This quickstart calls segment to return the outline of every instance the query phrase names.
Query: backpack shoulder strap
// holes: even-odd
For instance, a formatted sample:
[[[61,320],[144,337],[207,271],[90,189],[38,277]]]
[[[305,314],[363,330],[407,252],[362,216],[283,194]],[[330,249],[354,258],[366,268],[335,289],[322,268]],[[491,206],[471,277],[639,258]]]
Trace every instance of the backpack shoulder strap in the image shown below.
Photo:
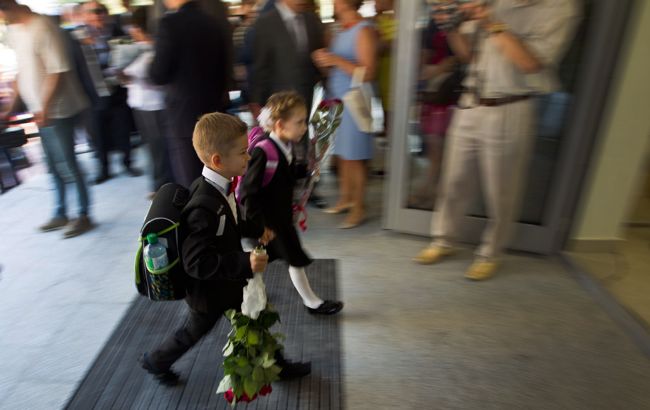
[[[255,126],[257,127],[252,128],[248,134],[248,142],[249,146],[248,149],[249,155],[252,151],[264,138],[266,134],[263,128],[259,126]]]
[[[189,200],[181,212],[184,216],[194,209],[203,208],[219,213],[223,211],[219,208],[224,205],[217,196],[209,194],[211,189],[212,189],[209,184],[205,179],[200,179],[193,187]]]
[[[262,186],[265,187],[269,184],[276,172],[279,162],[279,153],[277,148],[270,138],[266,138],[258,143],[256,146],[263,150],[265,154],[266,158],[266,165],[262,183]]]
[[[194,209],[199,208],[203,208],[214,211],[218,214],[220,214],[224,211],[220,208],[225,208],[225,205],[218,199],[213,196],[207,194],[201,193],[197,193],[192,196],[190,200],[183,209],[182,213],[185,215]]]

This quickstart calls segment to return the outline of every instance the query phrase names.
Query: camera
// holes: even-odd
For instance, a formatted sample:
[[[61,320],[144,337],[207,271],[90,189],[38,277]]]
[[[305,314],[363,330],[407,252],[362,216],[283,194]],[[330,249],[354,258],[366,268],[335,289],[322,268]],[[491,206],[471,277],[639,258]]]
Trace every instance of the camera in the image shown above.
[[[432,7],[432,16],[435,18],[436,24],[441,31],[450,31],[456,29],[462,22],[466,20],[466,16],[461,7],[462,5],[470,3],[476,3],[476,0],[428,0],[428,2]]]

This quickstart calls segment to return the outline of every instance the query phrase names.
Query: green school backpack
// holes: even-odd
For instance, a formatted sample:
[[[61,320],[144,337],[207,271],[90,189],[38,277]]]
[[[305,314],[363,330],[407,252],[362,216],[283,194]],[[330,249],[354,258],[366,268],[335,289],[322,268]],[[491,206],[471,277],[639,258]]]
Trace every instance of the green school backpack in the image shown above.
[[[186,281],[187,275],[184,270],[181,255],[182,244],[184,235],[181,223],[181,215],[190,198],[190,192],[184,187],[174,183],[169,183],[162,186],[157,192],[153,199],[140,232],[138,249],[135,260],[135,284],[139,293],[154,301],[166,301],[183,299],[186,294]],[[168,265],[158,270],[150,270],[145,264],[143,250],[147,243],[146,238],[149,233],[155,233],[158,237],[158,241],[167,249]]]

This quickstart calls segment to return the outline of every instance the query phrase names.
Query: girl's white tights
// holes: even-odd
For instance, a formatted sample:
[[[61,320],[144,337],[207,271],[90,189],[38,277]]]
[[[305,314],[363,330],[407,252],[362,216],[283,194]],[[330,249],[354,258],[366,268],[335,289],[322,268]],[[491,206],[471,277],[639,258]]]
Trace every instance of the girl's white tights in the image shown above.
[[[301,297],[305,306],[315,309],[319,307],[324,302],[313,291],[310,286],[304,267],[299,267],[289,266],[289,272],[291,281]]]

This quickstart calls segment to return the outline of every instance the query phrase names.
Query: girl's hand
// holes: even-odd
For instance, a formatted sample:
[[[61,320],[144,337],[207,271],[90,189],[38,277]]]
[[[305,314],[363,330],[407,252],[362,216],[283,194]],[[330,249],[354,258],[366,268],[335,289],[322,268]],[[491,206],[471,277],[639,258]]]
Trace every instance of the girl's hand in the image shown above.
[[[275,238],[275,232],[268,228],[265,228],[263,234],[261,238],[259,238],[259,242],[266,246],[270,242]]]

